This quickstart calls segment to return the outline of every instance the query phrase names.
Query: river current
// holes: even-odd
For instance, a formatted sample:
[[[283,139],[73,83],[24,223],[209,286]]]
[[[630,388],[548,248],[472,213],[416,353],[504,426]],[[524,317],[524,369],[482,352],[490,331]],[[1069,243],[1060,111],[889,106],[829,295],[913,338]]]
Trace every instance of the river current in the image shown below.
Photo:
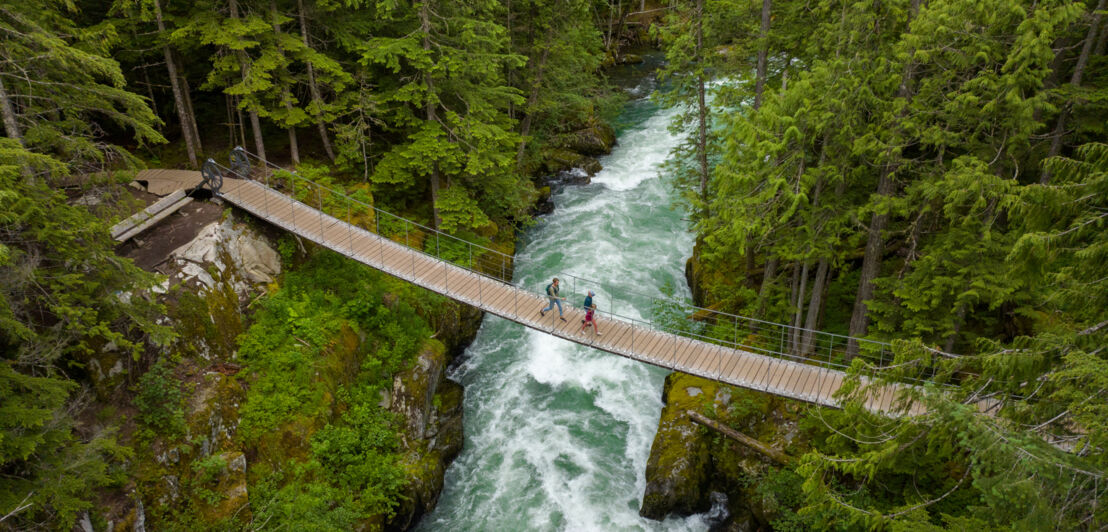
[[[488,314],[462,361],[449,375],[464,385],[465,449],[447,471],[444,490],[436,509],[419,524],[420,531],[496,530],[704,530],[709,526],[704,515],[656,522],[638,516],[645,485],[644,471],[662,406],[661,391],[667,371],[540,333]],[[610,300],[609,294],[627,290],[660,298],[667,283],[681,296],[688,296],[682,270],[694,240],[680,212],[671,208],[673,191],[659,167],[681,138],[667,130],[674,111],[661,109],[647,98],[654,86],[649,64],[639,68],[638,83],[627,89],[633,99],[623,110],[615,147],[590,185],[565,187],[552,196],[557,208],[525,233],[519,247],[515,283],[539,292],[560,271],[604,283],[595,301],[600,308],[635,317],[650,315],[649,300]],[[580,306],[582,294],[575,294],[566,303]],[[576,288],[564,279],[563,294]]]

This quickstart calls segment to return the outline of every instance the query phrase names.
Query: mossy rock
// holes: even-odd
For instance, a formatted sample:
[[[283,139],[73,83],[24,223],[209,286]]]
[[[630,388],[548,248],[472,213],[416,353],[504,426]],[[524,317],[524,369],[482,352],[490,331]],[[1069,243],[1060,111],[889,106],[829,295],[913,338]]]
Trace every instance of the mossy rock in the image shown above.
[[[186,415],[187,439],[201,442],[199,452],[205,456],[209,454],[236,449],[234,438],[240,421],[239,408],[245,399],[245,392],[237,379],[220,372],[210,371],[203,374],[197,383],[188,401]]]
[[[109,344],[87,358],[88,372],[96,397],[102,401],[109,401],[117,391],[126,384],[128,372],[128,355],[117,349],[113,344]]]
[[[598,156],[610,153],[616,141],[614,129],[608,125],[597,121],[585,127],[564,135],[560,139],[564,147],[578,154],[589,156]]]
[[[405,424],[404,431],[406,440],[411,441],[425,439],[434,414],[434,397],[440,384],[443,380],[446,363],[446,353],[445,346],[436,340],[428,340],[421,349],[412,367],[394,376],[390,409],[400,415]]]
[[[213,503],[198,502],[197,507],[203,520],[209,523],[225,523],[234,518],[249,522],[249,497],[246,473],[247,463],[245,455],[241,452],[223,452],[219,456],[226,465],[224,469],[219,475],[218,482],[213,491],[218,500]]]
[[[443,488],[446,468],[461,450],[463,442],[462,409],[463,388],[458,384],[445,378],[445,346],[431,339],[425,345],[412,368],[395,376],[390,410],[400,413],[405,423],[403,437],[405,452],[402,459],[407,473],[407,483],[395,514],[388,524],[388,528],[402,530],[408,528],[421,516],[433,509]]]
[[[653,519],[661,519],[670,514],[689,515],[710,509],[709,488],[710,470],[709,439],[702,429],[685,416],[686,410],[700,410],[705,401],[715,397],[718,383],[681,373],[672,373],[666,379],[663,394],[664,406],[646,468],[646,487],[640,515]]]
[[[554,174],[583,166],[587,161],[585,156],[571,149],[561,148],[547,148],[541,151],[542,167],[542,171],[547,174]]]

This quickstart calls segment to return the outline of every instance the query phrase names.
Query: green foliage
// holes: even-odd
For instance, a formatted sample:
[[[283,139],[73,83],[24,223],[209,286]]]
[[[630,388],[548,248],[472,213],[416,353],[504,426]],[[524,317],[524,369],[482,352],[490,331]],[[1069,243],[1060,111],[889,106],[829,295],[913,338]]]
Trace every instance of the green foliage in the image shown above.
[[[809,325],[843,332],[852,307],[862,309],[871,337],[912,340],[895,344],[896,368],[876,373],[879,382],[934,374],[948,387],[905,388],[905,398],[926,406],[926,414],[888,418],[864,410],[872,369],[856,360],[842,398],[845,411],[822,413],[818,422],[802,423],[814,446],[798,466],[804,496],[797,514],[814,528],[924,530],[967,527],[1028,530],[1096,528],[1108,521],[1096,500],[1103,496],[1104,448],[1103,370],[1108,301],[1104,204],[1108,149],[1098,143],[1073,149],[1073,157],[1043,159],[1059,146],[1065,154],[1103,129],[1103,57],[1080,58],[1099,43],[1090,4],[1060,1],[909,2],[853,3],[828,0],[801,4],[773,2],[770,34],[761,40],[752,21],[740,19],[760,3],[738,5],[731,26],[707,22],[705,40],[719,53],[699,62],[689,32],[699,15],[692,9],[676,10],[661,35],[670,58],[668,100],[689,102],[693,83],[707,72],[717,80],[719,156],[712,175],[709,217],[697,220],[701,269],[746,277],[733,284],[710,282],[707,306],[763,314],[775,321],[794,323],[817,304]],[[768,88],[760,108],[751,108],[750,62],[762,46],[769,50]],[[828,267],[821,294],[810,292],[817,263]],[[675,172],[688,171],[688,149],[675,153]],[[939,356],[924,346],[960,353],[957,357]],[[725,4],[704,2],[708,14]]]
[[[161,359],[141,377],[137,386],[137,392],[133,401],[140,413],[139,419],[145,425],[158,434],[173,436],[183,434],[185,429],[183,406],[183,396],[181,382],[176,378],[170,365],[165,359]]]
[[[399,459],[396,453],[399,443],[393,416],[372,402],[372,397],[362,397],[360,401],[355,401],[339,422],[329,425],[315,434],[312,439],[312,453],[340,488],[353,495],[356,502],[353,508],[361,515],[391,515],[398,502],[397,498],[406,481],[405,471],[399,464]]]
[[[327,523],[346,528],[356,521],[387,515],[395,508],[407,477],[399,461],[399,429],[392,415],[377,405],[381,388],[391,386],[393,374],[409,366],[431,331],[426,318],[442,299],[322,249],[295,270],[285,273],[281,289],[259,303],[254,323],[240,339],[239,355],[246,367],[243,377],[251,383],[242,409],[239,436],[246,444],[268,449],[253,469],[267,473],[251,490],[252,500],[260,501],[255,519],[272,516],[313,529],[327,529]],[[310,453],[301,456],[292,445],[276,455],[266,439],[287,429],[298,432],[288,438],[302,438]],[[316,516],[314,521],[293,512]]]
[[[314,459],[303,463],[293,461],[285,468],[274,473],[251,487],[251,497],[255,502],[255,519],[259,522],[277,522],[296,530],[317,531],[344,530],[355,528],[361,516],[352,508],[352,495],[341,488],[327,481],[326,472],[321,464]]]
[[[190,465],[195,474],[194,480],[202,484],[212,482],[227,469],[227,462],[221,455],[212,455],[196,460]]]
[[[118,467],[130,452],[117,443],[111,426],[86,427],[79,437],[74,416],[85,404],[74,399],[81,386],[67,376],[103,353],[114,349],[137,359],[147,343],[165,344],[173,337],[170,330],[154,322],[164,310],[144,293],[157,279],[115,255],[107,224],[82,207],[69,205],[64,195],[46,185],[74,174],[126,168],[136,161],[126,150],[100,136],[107,129],[130,132],[136,145],[160,142],[157,117],[141,97],[127,91],[119,64],[106,56],[117,39],[112,26],[80,27],[71,19],[73,4],[24,3],[0,9],[0,29],[6,35],[0,65],[0,83],[6,138],[0,138],[0,395],[4,397],[0,411],[0,464],[5,472],[0,497],[0,515],[11,513],[4,524],[18,529],[73,527],[80,512],[91,508],[96,490],[121,483]]]

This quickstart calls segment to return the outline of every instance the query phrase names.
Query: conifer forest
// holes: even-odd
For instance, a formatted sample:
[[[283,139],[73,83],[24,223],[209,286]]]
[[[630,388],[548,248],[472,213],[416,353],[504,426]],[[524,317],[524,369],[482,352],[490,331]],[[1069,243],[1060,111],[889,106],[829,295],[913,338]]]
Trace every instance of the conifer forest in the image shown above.
[[[1101,0],[93,0],[0,2],[0,530],[842,530],[1108,530],[1108,6]],[[235,146],[248,152],[257,179],[304,178],[366,205],[360,214],[301,191],[300,200],[451,263],[474,265],[473,247],[438,248],[440,233],[514,259],[495,273],[547,300],[551,276],[561,275],[567,314],[586,294],[560,271],[653,295],[639,307],[601,285],[595,332],[608,332],[619,311],[710,342],[743,341],[736,316],[781,327],[782,356],[800,365],[832,364],[846,375],[832,407],[660,368],[552,337],[364,265],[252,215],[200,183],[209,158],[224,166]],[[125,221],[173,200],[176,210],[120,236]],[[156,183],[170,169],[197,182],[172,197]],[[884,412],[866,407],[869,393],[895,386],[898,399]],[[890,346],[881,364],[863,355],[868,341]],[[385,226],[375,208],[413,222]],[[819,337],[843,339],[824,356]]]

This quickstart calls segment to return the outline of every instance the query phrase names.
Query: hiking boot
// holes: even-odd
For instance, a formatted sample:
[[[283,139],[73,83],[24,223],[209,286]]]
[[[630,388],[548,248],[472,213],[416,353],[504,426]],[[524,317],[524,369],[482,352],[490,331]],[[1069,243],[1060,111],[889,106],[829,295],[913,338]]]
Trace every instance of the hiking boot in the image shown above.
[[[540,315],[543,317],[545,317],[545,310],[540,310]]]
[[[559,319],[564,322],[568,322],[567,321],[564,317],[560,316],[559,315]]]

